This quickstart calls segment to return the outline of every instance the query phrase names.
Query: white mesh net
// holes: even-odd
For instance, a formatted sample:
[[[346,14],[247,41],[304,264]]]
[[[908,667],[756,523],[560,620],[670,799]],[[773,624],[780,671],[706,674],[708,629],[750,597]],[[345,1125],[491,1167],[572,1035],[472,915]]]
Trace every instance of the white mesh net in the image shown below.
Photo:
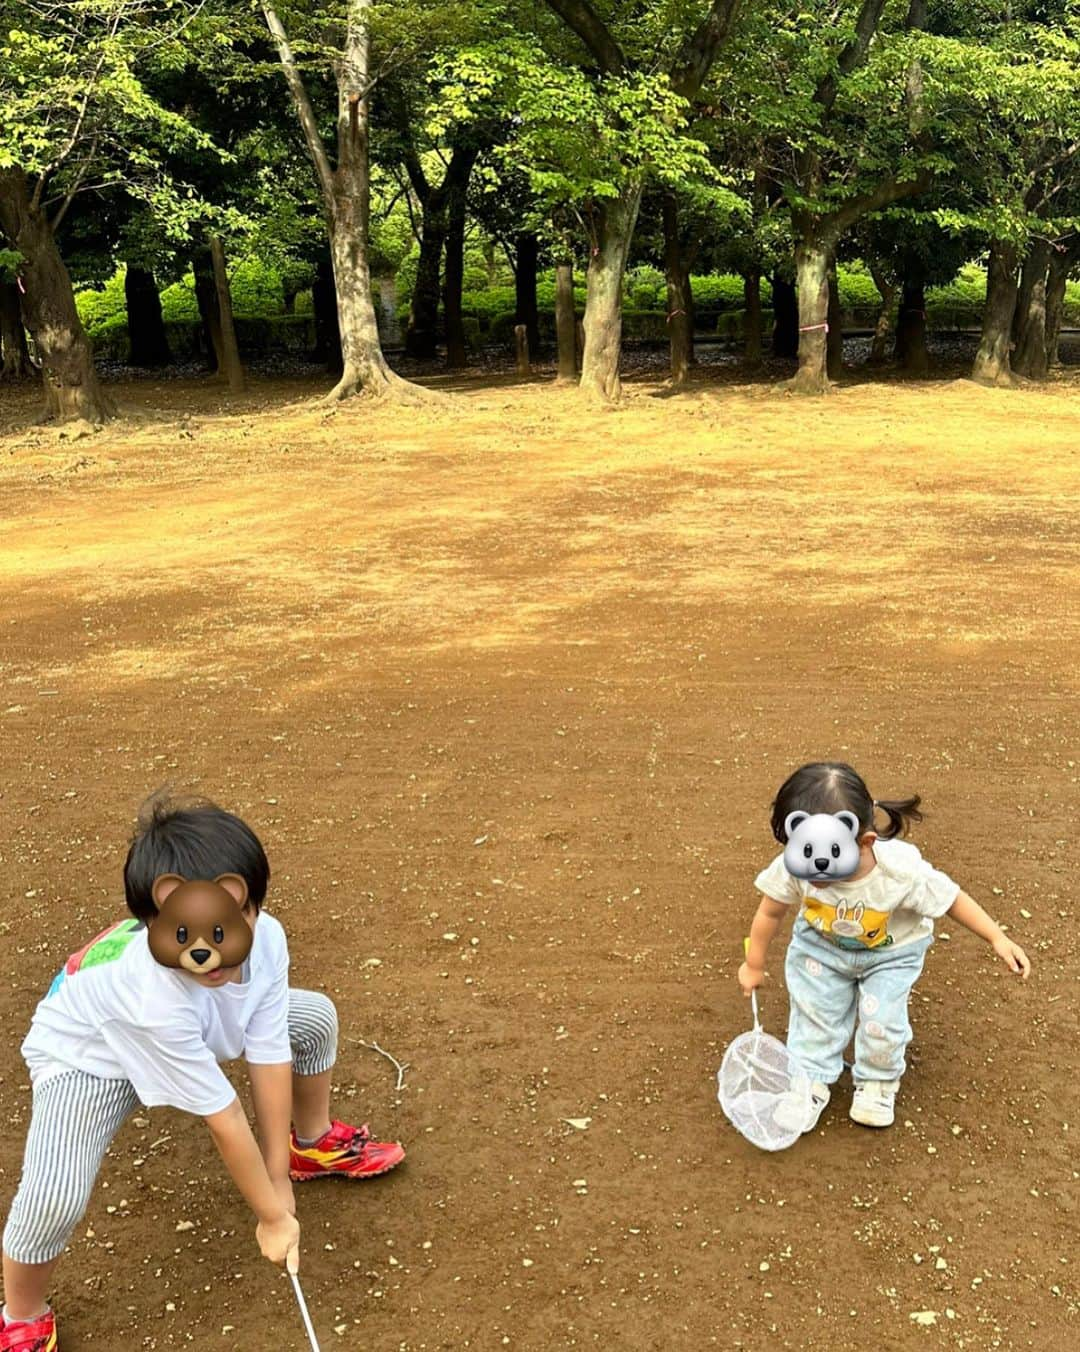
[[[718,1097],[724,1113],[740,1133],[758,1148],[773,1151],[784,1149],[794,1144],[809,1121],[812,1102],[809,1078],[780,1041],[762,1030],[758,1020],[756,994],[753,999],[754,1029],[737,1037],[726,1050],[718,1075]]]

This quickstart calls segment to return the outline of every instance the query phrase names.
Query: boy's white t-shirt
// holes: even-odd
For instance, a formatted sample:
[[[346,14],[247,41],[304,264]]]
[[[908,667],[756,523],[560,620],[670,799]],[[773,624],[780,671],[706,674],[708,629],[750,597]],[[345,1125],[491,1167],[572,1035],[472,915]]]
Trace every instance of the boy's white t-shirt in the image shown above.
[[[274,917],[260,913],[255,922],[252,948],[238,981],[207,989],[178,970],[162,966],[150,954],[147,929],[135,920],[122,921],[72,956],[38,1005],[21,1050],[35,1085],[49,1077],[75,1068],[100,1078],[129,1080],[144,1106],[169,1105],[204,1117],[226,1108],[237,1095],[217,1063],[242,1056],[252,1064],[277,1064],[292,1060],[288,1032],[288,949],[284,929]]]
[[[837,946],[854,951],[873,950],[910,943],[933,934],[933,919],[947,912],[959,896],[959,885],[924,859],[914,844],[896,839],[876,840],[872,847],[877,866],[863,878],[816,887],[809,881],[793,877],[785,868],[783,853],[755,878],[755,887],[780,904],[801,904],[801,917],[820,935]]]

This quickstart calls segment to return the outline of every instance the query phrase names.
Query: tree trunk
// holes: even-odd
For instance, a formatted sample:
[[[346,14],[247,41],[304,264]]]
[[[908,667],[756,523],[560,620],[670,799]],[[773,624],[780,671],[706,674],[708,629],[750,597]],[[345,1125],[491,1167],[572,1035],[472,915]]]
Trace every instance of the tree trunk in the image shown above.
[[[1018,335],[1013,367],[1018,374],[1033,380],[1046,380],[1049,364],[1047,342],[1047,297],[1048,271],[1052,246],[1048,240],[1035,240],[1032,244],[1024,266],[1027,282],[1018,293],[1018,307],[1022,300],[1026,309],[1013,329]]]
[[[827,346],[827,374],[830,380],[839,380],[843,373],[843,328],[835,261],[833,258],[829,263],[828,278]]]
[[[830,393],[827,371],[827,337],[829,302],[829,272],[830,250],[824,242],[807,233],[800,239],[796,249],[796,265],[799,329],[798,370],[791,387],[798,394],[819,395]]]
[[[515,274],[515,324],[525,324],[530,353],[535,361],[540,348],[537,294],[537,279],[539,244],[536,234],[524,232],[516,235],[515,246],[516,261]]]
[[[150,368],[169,365],[171,358],[164,326],[159,295],[152,271],[129,264],[125,278],[125,293],[128,323],[129,352],[128,361],[131,366]]]
[[[873,262],[870,266],[871,276],[879,292],[882,302],[876,322],[868,364],[875,366],[884,364],[886,357],[886,347],[892,324],[892,309],[895,299],[897,287],[881,266]]]
[[[1044,273],[1048,262],[1049,244],[1032,239],[1021,263],[1016,303],[1012,325],[1012,341],[1014,353],[1019,347],[1023,336],[1023,327],[1026,322],[1031,295],[1040,267]]]
[[[664,193],[662,206],[664,238],[664,249],[670,353],[671,384],[678,387],[686,383],[693,358],[693,304],[691,291],[689,266],[685,258],[679,233],[678,206],[674,193]]]
[[[331,228],[330,242],[338,307],[338,323],[341,339],[343,366],[341,378],[328,397],[336,400],[361,392],[383,397],[391,392],[402,394],[412,387],[389,369],[381,347],[368,262],[368,185],[365,156],[362,192],[346,186],[339,197],[337,214]]]
[[[20,307],[20,295],[17,284],[13,282],[0,282],[0,350],[3,360],[0,370],[0,381],[16,381],[30,376],[34,371],[29,355]]]
[[[518,375],[529,376],[531,372],[531,367],[528,342],[527,329],[524,324],[515,324],[514,329],[516,368]]]
[[[763,336],[760,279],[760,272],[755,269],[744,274],[744,310],[745,314],[744,335],[744,361],[747,367],[753,369],[760,367],[763,360]]]
[[[42,362],[47,416],[61,421],[78,420],[100,424],[116,414],[114,406],[101,390],[95,371],[91,347],[78,316],[70,277],[59,252],[44,210],[34,205],[23,169],[14,166],[0,169],[0,232],[24,258],[20,273],[25,289],[21,304],[24,323],[34,339]]]
[[[336,400],[361,393],[380,398],[391,396],[404,401],[419,402],[433,397],[394,373],[386,362],[379,335],[369,261],[370,221],[369,100],[357,91],[369,89],[368,66],[369,34],[360,11],[370,8],[370,0],[350,0],[346,59],[336,67],[338,82],[338,164],[333,176],[333,201],[330,225],[330,240],[343,360],[342,375],[327,399]]]
[[[319,258],[312,288],[317,357],[324,363],[328,372],[339,377],[343,368],[341,339],[338,320],[338,311],[332,260],[328,252]]]
[[[1008,386],[1014,383],[1011,370],[1010,347],[1012,321],[1017,299],[1017,247],[1006,243],[995,241],[990,250],[987,284],[987,293],[981,341],[974,363],[971,378],[979,384]]]
[[[231,294],[223,246],[219,236],[210,236],[210,247],[217,300],[222,345],[218,355],[219,372],[225,375],[231,392],[235,394],[243,393],[245,385],[245,377],[239,354],[233,319]]]
[[[641,198],[643,182],[636,174],[627,183],[618,197],[607,199],[596,208],[598,230],[587,271],[587,297],[584,323],[585,341],[582,365],[581,388],[587,398],[606,403],[617,401],[622,393],[619,369],[622,327],[622,293],[625,270]]]
[[[471,161],[467,173],[452,184],[448,196],[445,275],[444,280],[444,309],[447,349],[447,366],[451,369],[463,369],[467,364],[467,350],[462,312],[466,218],[466,199],[468,174],[471,170]]]
[[[437,351],[438,307],[442,256],[446,237],[446,201],[442,193],[434,192],[423,204],[422,229],[419,260],[411,303],[405,342],[405,349],[408,356],[421,359],[432,359]]]
[[[556,263],[555,274],[556,285],[555,302],[557,344],[557,382],[562,383],[574,380],[577,372],[576,347],[576,322],[573,283],[573,266],[571,260]]]
[[[794,358],[799,352],[799,317],[795,286],[793,282],[774,274],[772,278],[772,290],[774,321],[772,337],[772,352],[775,357]]]
[[[221,324],[216,285],[214,278],[212,258],[209,249],[200,247],[192,257],[192,267],[196,300],[201,319],[208,372],[215,373],[220,369],[219,356],[222,346]]]
[[[1058,366],[1059,361],[1058,346],[1067,281],[1080,253],[1080,238],[1067,248],[1057,246],[1052,250],[1048,274],[1046,307],[1047,311],[1046,326],[1046,336],[1048,367]]]
[[[902,295],[897,324],[896,343],[896,357],[899,365],[905,374],[916,377],[925,377],[929,370],[929,360],[926,342],[926,321],[924,275],[922,269],[916,265],[910,265],[903,279]]]
[[[347,0],[344,48],[333,66],[337,89],[337,167],[331,168],[311,102],[294,60],[283,25],[271,3],[262,6],[267,25],[276,42],[282,67],[322,192],[334,275],[343,368],[341,377],[327,398],[332,401],[362,392],[382,397],[392,393],[401,398],[425,398],[424,393],[392,372],[385,361],[378,332],[369,263],[370,168],[369,149],[369,12],[373,0]]]

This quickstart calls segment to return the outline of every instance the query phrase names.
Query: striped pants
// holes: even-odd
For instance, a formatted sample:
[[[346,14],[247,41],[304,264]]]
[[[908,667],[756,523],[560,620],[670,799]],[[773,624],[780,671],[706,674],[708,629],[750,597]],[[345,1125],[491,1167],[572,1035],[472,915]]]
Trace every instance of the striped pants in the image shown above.
[[[16,1262],[41,1264],[60,1256],[85,1211],[105,1152],[122,1123],[140,1105],[134,1089],[127,1079],[101,1079],[76,1069],[47,1077],[34,1087],[31,1121],[27,1137],[21,1179],[3,1235],[3,1251]],[[294,1073],[313,1076],[331,1068],[335,1062],[338,1024],[335,1006],[324,994],[290,989],[288,1022]]]

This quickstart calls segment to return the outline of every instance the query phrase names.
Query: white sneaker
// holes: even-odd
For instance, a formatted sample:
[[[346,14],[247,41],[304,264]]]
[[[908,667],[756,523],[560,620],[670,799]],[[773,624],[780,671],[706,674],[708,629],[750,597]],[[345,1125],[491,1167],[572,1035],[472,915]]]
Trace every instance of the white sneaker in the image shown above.
[[[782,1098],[773,1113],[773,1120],[776,1126],[785,1132],[799,1130],[804,1133],[812,1131],[815,1127],[830,1098],[830,1088],[821,1082],[813,1082],[811,1086],[811,1101],[809,1115],[807,1115],[804,1097],[793,1091]]]
[[[893,1123],[895,1112],[895,1096],[899,1088],[899,1081],[885,1082],[872,1081],[857,1084],[849,1114],[852,1120],[863,1125],[874,1127],[887,1127]]]

